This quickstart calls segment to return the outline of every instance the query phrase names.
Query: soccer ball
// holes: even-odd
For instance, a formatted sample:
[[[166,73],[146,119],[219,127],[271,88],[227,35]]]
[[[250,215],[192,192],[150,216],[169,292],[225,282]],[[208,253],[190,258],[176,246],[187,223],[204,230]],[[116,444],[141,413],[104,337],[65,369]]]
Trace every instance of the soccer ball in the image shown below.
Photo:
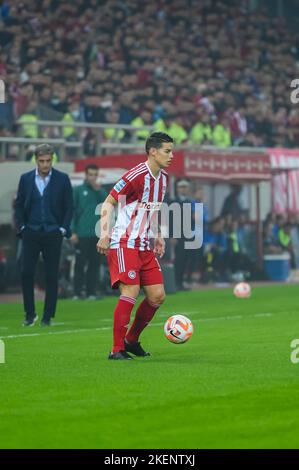
[[[234,295],[239,298],[246,298],[250,297],[251,293],[251,288],[249,284],[244,282],[239,282],[234,288]]]
[[[188,318],[183,315],[177,314],[169,317],[164,326],[164,333],[167,339],[172,342],[177,344],[184,343],[190,339],[193,333],[193,327],[192,322]]]

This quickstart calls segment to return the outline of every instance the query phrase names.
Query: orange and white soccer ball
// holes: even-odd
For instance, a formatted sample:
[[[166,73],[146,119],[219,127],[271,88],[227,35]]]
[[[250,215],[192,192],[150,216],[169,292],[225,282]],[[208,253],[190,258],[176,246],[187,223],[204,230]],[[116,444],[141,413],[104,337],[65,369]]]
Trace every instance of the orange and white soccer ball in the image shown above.
[[[249,284],[245,282],[239,282],[234,288],[234,295],[239,298],[246,298],[250,297],[251,293],[251,288]]]
[[[193,334],[193,326],[191,321],[186,316],[179,314],[169,317],[164,326],[164,333],[167,339],[172,342],[177,344],[184,343],[190,339]]]

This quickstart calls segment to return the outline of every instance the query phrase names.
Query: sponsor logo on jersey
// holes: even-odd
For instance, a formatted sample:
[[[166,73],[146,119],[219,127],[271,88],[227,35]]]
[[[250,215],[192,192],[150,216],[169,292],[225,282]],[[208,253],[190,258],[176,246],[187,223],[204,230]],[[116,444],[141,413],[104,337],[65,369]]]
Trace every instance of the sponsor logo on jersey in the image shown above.
[[[122,178],[114,187],[114,190],[118,193],[125,187],[126,183]]]
[[[140,203],[139,204],[139,208],[142,209],[153,211],[159,211],[161,209],[162,203],[160,202],[142,202]]]

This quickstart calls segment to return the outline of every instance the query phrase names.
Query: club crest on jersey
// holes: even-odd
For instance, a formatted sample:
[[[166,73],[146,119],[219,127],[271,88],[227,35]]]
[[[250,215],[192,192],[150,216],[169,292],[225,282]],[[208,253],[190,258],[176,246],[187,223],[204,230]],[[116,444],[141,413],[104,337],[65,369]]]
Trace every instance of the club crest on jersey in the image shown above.
[[[132,270],[131,269],[128,273],[129,278],[131,279],[135,279],[136,277],[136,272]]]
[[[126,183],[122,178],[114,187],[114,190],[118,193],[125,187]]]

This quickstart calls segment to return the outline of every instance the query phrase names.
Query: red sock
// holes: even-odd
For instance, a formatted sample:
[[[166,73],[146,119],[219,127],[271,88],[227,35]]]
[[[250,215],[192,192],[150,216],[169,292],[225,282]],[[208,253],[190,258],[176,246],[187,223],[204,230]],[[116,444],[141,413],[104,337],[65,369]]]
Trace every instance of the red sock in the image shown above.
[[[124,338],[125,338],[130,320],[130,315],[136,301],[136,299],[127,296],[121,295],[115,309],[114,314],[113,344],[112,352],[118,352],[125,349],[124,344]]]
[[[147,325],[152,319],[155,313],[160,306],[159,304],[155,304],[150,302],[146,297],[139,306],[136,313],[134,320],[129,331],[126,336],[126,340],[130,343],[134,343],[137,342],[141,333]]]

